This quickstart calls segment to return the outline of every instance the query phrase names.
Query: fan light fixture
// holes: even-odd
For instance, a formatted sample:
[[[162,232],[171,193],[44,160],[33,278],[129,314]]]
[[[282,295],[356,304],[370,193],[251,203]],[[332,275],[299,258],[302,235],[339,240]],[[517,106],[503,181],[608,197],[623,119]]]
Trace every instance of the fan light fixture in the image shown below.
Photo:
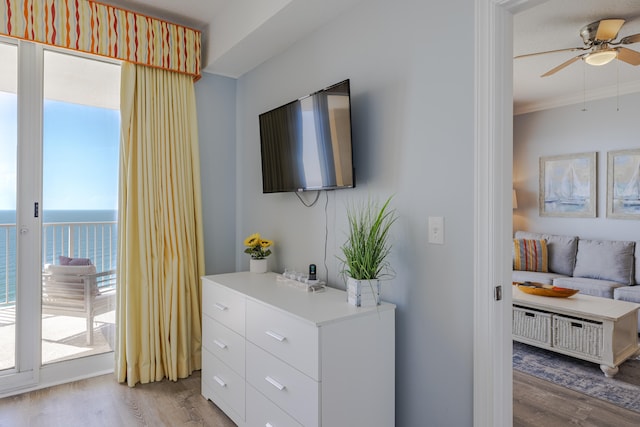
[[[617,51],[614,49],[608,49],[606,50],[601,50],[588,54],[584,59],[587,64],[594,66],[599,66],[604,65],[610,62],[617,57]]]

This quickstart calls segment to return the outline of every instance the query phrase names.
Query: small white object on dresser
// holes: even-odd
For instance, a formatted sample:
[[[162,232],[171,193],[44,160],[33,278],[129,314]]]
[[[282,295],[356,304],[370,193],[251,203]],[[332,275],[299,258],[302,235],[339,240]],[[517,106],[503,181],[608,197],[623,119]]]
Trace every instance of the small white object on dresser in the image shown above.
[[[392,426],[395,422],[395,305],[387,303],[372,307],[356,307],[347,303],[347,296],[344,291],[328,288],[323,292],[311,292],[287,285],[275,272],[258,275],[245,272],[206,276],[202,278],[203,336],[202,363],[202,396],[211,400],[239,426],[307,426],[311,427],[356,426]]]

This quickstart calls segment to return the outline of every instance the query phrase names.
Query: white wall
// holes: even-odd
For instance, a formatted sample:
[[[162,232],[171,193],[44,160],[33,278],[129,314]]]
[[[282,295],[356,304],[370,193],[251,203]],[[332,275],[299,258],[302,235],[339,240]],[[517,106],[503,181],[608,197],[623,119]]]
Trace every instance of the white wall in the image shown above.
[[[607,152],[622,149],[640,148],[639,125],[638,116],[640,109],[640,94],[629,95],[588,102],[584,112],[582,104],[535,112],[514,117],[514,187],[517,191],[518,209],[514,211],[514,231],[519,229],[557,234],[569,234],[589,238],[596,238],[616,240],[640,240],[640,223],[636,220],[610,219],[606,218],[607,186]],[[584,152],[597,152],[597,218],[573,218],[541,217],[538,210],[539,178],[539,157],[548,156]]]
[[[349,202],[395,195],[393,203],[400,217],[395,227],[391,262],[398,275],[385,285],[383,299],[397,304],[396,396],[397,426],[449,425],[454,426],[472,425],[473,355],[473,150],[474,1],[460,0],[436,3],[419,0],[369,0],[240,78],[237,84],[237,202],[236,265],[239,270],[248,269],[248,257],[242,253],[242,239],[256,231],[275,241],[274,255],[270,257],[270,270],[281,271],[286,267],[302,270],[316,262],[320,278],[337,287],[343,287],[336,258],[345,235],[345,207]],[[351,78],[353,133],[357,188],[323,193],[317,205],[306,209],[293,194],[262,194],[258,114],[345,78]],[[445,217],[445,245],[427,244],[427,216]],[[328,235],[325,260],[325,229]],[[309,200],[316,194],[303,194]]]
[[[236,172],[235,167],[236,80],[204,73],[202,77],[195,85],[198,114],[198,124],[201,166],[201,178],[204,227],[206,274],[222,273],[235,271],[235,255],[232,249],[236,243],[235,234],[235,196],[236,192],[235,177]]]

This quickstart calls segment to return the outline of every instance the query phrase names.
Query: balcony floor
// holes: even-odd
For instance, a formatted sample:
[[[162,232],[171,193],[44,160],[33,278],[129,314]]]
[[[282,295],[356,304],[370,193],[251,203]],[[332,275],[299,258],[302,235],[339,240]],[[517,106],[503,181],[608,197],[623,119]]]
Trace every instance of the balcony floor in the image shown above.
[[[42,365],[112,351],[115,338],[115,310],[95,317],[94,322],[94,345],[90,346],[86,345],[86,319],[78,317],[44,315],[42,322]],[[0,358],[0,371],[14,367],[15,306],[0,307]]]

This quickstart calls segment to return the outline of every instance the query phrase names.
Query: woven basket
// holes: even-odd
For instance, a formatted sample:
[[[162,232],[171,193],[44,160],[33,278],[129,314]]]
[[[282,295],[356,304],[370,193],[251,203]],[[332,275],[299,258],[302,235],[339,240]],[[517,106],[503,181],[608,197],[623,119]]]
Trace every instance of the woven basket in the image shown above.
[[[553,317],[554,332],[553,337],[553,346],[584,355],[601,358],[603,353],[603,327],[602,323],[592,321],[562,317],[555,314]]]
[[[515,306],[513,308],[513,334],[517,336],[545,344],[549,345],[551,342],[551,314],[528,309],[523,307]]]

